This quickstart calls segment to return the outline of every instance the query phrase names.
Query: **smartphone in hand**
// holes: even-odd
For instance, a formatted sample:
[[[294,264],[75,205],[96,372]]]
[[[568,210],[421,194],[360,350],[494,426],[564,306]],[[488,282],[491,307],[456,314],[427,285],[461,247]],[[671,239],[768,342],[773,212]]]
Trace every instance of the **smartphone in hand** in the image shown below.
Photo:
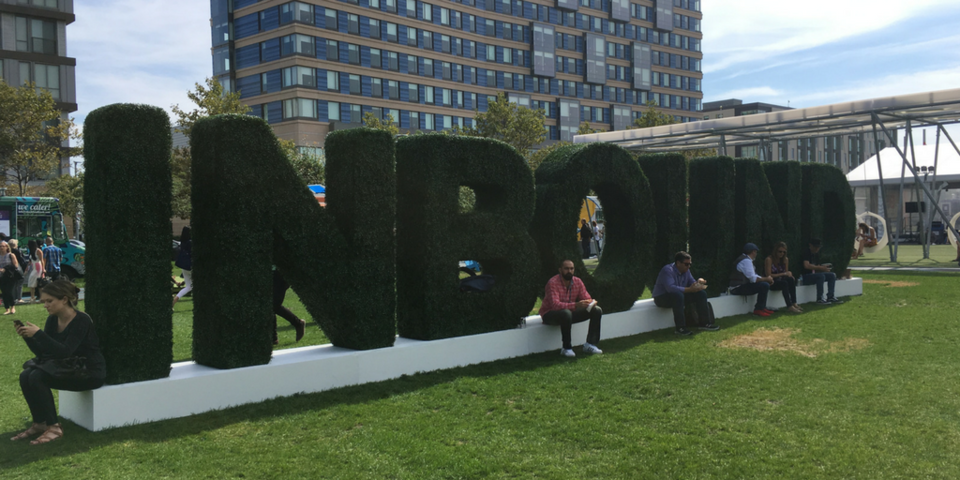
[[[24,324],[19,320],[13,320],[13,322],[16,328],[19,328],[24,326]]]

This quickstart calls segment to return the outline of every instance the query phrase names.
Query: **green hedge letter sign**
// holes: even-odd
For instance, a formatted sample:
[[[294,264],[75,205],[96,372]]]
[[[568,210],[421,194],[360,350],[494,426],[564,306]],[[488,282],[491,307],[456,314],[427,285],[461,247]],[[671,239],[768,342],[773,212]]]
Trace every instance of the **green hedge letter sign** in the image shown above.
[[[397,264],[398,328],[401,336],[424,340],[460,336],[514,328],[531,309],[536,299],[537,254],[535,245],[527,232],[534,210],[534,191],[532,175],[523,158],[508,144],[488,139],[429,134],[406,137],[397,141],[398,214],[397,219]],[[458,261],[479,260],[484,274],[494,275],[495,283],[490,291],[482,293],[460,292]],[[459,212],[458,192],[461,185],[472,188],[476,195],[475,208],[468,212]]]

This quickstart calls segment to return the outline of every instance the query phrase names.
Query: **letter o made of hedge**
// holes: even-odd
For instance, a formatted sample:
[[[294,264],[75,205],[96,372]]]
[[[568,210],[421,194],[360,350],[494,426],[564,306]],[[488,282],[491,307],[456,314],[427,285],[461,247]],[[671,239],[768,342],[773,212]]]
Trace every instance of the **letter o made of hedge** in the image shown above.
[[[841,170],[831,165],[806,163],[801,165],[802,173],[802,222],[803,248],[807,248],[807,242],[812,238],[820,238],[823,242],[820,257],[822,263],[833,263],[832,271],[840,275],[845,271],[850,261],[852,245],[854,241],[857,222],[854,199],[851,187]]]
[[[639,166],[629,152],[616,145],[601,143],[591,143],[560,148],[549,155],[536,171],[537,193],[537,210],[530,230],[540,250],[540,295],[546,281],[557,273],[559,262],[570,259],[574,262],[576,275],[582,279],[588,291],[607,312],[628,310],[642,294],[649,278],[655,274],[652,256],[656,238],[656,220],[650,186]],[[592,189],[598,195],[605,221],[605,240],[600,262],[592,275],[585,269],[578,247],[578,221],[582,203]]]
[[[527,233],[535,205],[533,177],[523,158],[510,145],[490,139],[431,134],[401,138],[397,143],[397,322],[400,336],[426,340],[468,335],[515,328],[535,304],[537,288],[537,254],[534,242]],[[495,282],[491,290],[483,293],[460,292],[458,261],[479,260],[485,275],[494,275]],[[471,187],[477,196],[473,211],[459,212],[459,186]]]
[[[116,104],[96,109],[87,116],[84,127],[85,184],[84,193],[86,243],[86,310],[96,324],[102,350],[107,366],[107,384],[117,384],[168,377],[172,358],[173,335],[170,302],[171,194],[171,138],[169,118],[163,109],[146,105]]]

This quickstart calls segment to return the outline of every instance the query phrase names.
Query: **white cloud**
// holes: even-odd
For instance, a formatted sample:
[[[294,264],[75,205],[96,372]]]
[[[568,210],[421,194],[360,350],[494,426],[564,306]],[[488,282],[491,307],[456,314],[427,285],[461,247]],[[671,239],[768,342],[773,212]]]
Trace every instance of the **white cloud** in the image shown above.
[[[847,83],[834,89],[801,94],[793,98],[792,106],[799,108],[843,102],[950,89],[954,89],[960,86],[960,65],[948,68],[936,70],[919,71],[903,74],[893,74],[874,79],[866,78]]]
[[[703,1],[704,25],[704,73],[710,73],[732,67],[749,68],[746,64],[762,65],[766,59],[815,47],[865,33],[879,30],[912,17],[930,12],[933,8],[955,6],[955,0],[912,0],[908,6],[897,0],[809,0],[804,1],[730,0],[729,1]]]
[[[728,99],[733,98],[744,99],[749,102],[756,101],[760,101],[772,97],[780,97],[784,93],[780,91],[768,86],[763,86],[759,87],[749,87],[726,91],[715,95],[711,95],[711,98],[722,99]]]
[[[161,2],[123,2],[115,0],[76,2],[77,21],[68,27],[68,54],[77,58],[77,89],[79,110],[76,115],[80,121],[93,109],[113,103],[123,102],[151,104],[168,110],[174,102],[183,106],[189,103],[185,92],[212,74],[211,41],[209,18],[209,2],[193,0],[165,0]]]

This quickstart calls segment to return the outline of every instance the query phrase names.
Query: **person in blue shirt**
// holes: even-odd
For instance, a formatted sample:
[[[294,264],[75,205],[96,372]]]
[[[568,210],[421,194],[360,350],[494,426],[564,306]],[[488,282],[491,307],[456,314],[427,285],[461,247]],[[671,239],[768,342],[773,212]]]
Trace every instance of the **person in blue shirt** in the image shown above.
[[[45,240],[45,244],[43,251],[44,262],[46,269],[45,275],[48,280],[52,282],[58,280],[61,272],[60,265],[62,258],[62,250],[58,247],[54,245],[52,237],[47,236]]]
[[[675,333],[679,335],[688,336],[693,334],[686,328],[684,313],[685,304],[692,303],[694,304],[700,319],[704,319],[706,323],[698,327],[703,330],[715,331],[720,329],[712,320],[708,313],[708,303],[706,291],[707,286],[705,280],[701,278],[695,280],[690,271],[692,257],[684,251],[680,251],[675,256],[675,262],[664,266],[658,275],[653,291],[654,302],[659,307],[673,309],[675,325]]]

